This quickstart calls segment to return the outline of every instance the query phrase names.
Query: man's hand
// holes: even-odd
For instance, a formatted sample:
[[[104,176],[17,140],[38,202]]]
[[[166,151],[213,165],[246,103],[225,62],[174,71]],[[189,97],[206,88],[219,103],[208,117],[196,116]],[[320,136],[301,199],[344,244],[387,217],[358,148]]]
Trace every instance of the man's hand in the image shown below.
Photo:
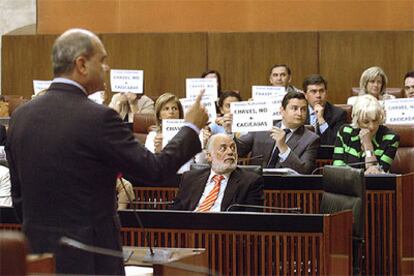
[[[196,98],[195,102],[192,104],[188,110],[185,115],[185,122],[188,122],[193,124],[199,128],[201,130],[205,126],[208,121],[208,114],[205,108],[201,103],[201,99],[204,93],[203,89]]]
[[[161,133],[157,133],[154,139],[154,152],[157,153],[161,152],[162,148],[162,141],[163,137]]]
[[[284,153],[287,149],[288,151],[288,146],[285,141],[286,139],[286,133],[283,129],[276,127],[272,127],[271,133],[270,135],[272,139],[274,139],[278,148],[280,153]]]
[[[315,104],[314,109],[319,125],[323,124],[324,122],[325,124],[325,120],[323,116],[324,116],[324,106],[323,106],[320,104]]]
[[[229,134],[232,133],[232,128],[233,114],[229,113],[228,113],[223,116],[223,123],[222,125],[226,132],[227,133]]]
[[[209,139],[210,138],[212,134],[210,128],[208,126],[204,127],[201,131],[202,133],[203,143],[203,147],[205,148]]]

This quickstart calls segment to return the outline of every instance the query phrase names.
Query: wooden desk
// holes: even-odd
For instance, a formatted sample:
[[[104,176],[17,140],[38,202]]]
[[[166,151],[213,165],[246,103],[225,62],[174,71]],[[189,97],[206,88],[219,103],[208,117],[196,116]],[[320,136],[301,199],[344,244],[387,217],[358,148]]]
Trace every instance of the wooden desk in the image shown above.
[[[283,275],[296,273],[301,274],[350,274],[352,270],[351,249],[352,215],[350,211],[343,212],[331,215],[307,214],[234,213],[230,212],[214,213],[203,213],[155,210],[137,210],[139,215],[149,236],[150,242],[155,246],[206,248],[208,254],[209,264],[212,274],[233,275]],[[124,245],[147,246],[148,242],[141,228],[139,227],[132,211],[119,211],[122,227],[122,237]]]
[[[366,265],[365,270],[367,274],[414,274],[414,173],[404,175],[366,176],[366,182],[367,188],[365,228],[366,246]],[[278,176],[264,175],[265,185],[265,205],[276,207],[301,207],[304,213],[318,213],[322,194],[322,176],[318,175],[292,176]],[[136,197],[138,201],[153,201],[153,205],[147,206],[139,205],[138,208],[155,209],[168,209],[169,205],[158,205],[157,202],[165,202],[174,200],[179,182],[173,182],[170,186],[156,187],[135,187]]]
[[[153,267],[153,275],[166,275],[197,276],[208,275],[208,264],[205,249],[185,248],[153,248],[154,252],[157,250],[161,250],[172,253],[170,258],[161,262],[152,264],[144,261],[148,248],[149,247],[140,247],[124,246],[123,249],[132,252],[132,254],[124,266],[146,266]]]

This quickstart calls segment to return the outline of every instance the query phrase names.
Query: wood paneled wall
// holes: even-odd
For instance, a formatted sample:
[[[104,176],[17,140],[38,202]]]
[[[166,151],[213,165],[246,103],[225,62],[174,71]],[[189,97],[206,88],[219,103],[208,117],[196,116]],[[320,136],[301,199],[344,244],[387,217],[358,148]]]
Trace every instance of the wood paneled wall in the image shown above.
[[[167,92],[173,93],[180,97],[185,97],[185,78],[190,77],[199,77],[207,66],[207,34],[203,33],[184,33],[180,34],[167,33],[163,34],[105,34],[101,36],[104,44],[108,53],[108,62],[112,69],[135,69],[144,70],[144,87],[146,95],[157,96]]]
[[[408,0],[301,0],[175,0],[37,0],[37,20],[39,33],[60,33],[69,28],[78,27],[86,28],[96,32],[116,32],[120,33],[151,32],[272,32],[278,31],[361,30],[410,30],[414,28],[414,0]]]
[[[293,71],[292,83],[300,89],[304,76],[314,73],[321,73],[328,81],[330,101],[334,103],[344,103],[349,95],[351,87],[358,86],[361,73],[366,68],[376,65],[383,67],[389,78],[389,87],[402,87],[402,78],[408,70],[414,69],[414,31],[373,32],[284,32],[262,33],[161,33],[102,34],[100,36],[107,49],[109,56],[108,62],[112,69],[144,69],[145,92],[151,96],[157,96],[165,92],[172,92],[181,97],[185,95],[185,77],[197,77],[207,69],[216,69],[221,73],[223,90],[233,89],[241,91],[243,98],[248,99],[251,94],[251,85],[268,85],[268,70],[274,63],[287,63]],[[50,55],[55,35],[41,35],[33,33],[19,34],[11,33],[2,37],[2,94],[18,94],[28,98],[33,94],[32,79],[52,79]]]

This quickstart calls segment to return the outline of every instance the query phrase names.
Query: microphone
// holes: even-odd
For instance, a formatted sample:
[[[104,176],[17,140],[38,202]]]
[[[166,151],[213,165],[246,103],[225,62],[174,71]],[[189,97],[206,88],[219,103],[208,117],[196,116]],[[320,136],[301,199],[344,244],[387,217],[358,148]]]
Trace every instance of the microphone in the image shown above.
[[[230,211],[232,208],[237,207],[253,208],[262,209],[273,210],[290,212],[297,213],[302,213],[302,209],[299,207],[288,208],[280,207],[274,207],[258,205],[240,204],[236,203],[234,204],[232,204],[226,208],[226,211]]]
[[[260,154],[262,155],[252,156],[254,157],[239,158],[239,160],[237,161],[242,162],[248,162],[248,163],[253,160],[259,159],[263,159],[264,155]]]

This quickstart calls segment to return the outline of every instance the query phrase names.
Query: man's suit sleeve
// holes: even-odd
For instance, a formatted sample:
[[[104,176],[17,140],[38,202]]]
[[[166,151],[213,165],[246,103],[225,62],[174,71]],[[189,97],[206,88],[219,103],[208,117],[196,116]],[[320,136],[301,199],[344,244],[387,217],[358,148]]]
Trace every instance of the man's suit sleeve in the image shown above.
[[[250,132],[246,134],[241,136],[238,138],[234,138],[235,143],[236,143],[238,155],[241,157],[244,157],[248,155],[252,149],[254,141],[254,134]]]
[[[264,204],[264,182],[263,177],[259,176],[257,176],[252,182],[249,186],[249,188],[246,199],[245,204],[252,205],[258,205],[263,206]],[[258,210],[254,210],[252,211],[256,211]]]
[[[323,134],[322,133],[321,140],[321,144],[328,145],[333,145],[335,142],[336,137],[338,132],[342,125],[346,124],[347,115],[346,111],[343,110],[339,108],[335,108],[333,105],[332,110],[332,116],[329,121],[328,124],[329,126]]]
[[[173,210],[187,210],[187,209],[184,201],[189,198],[187,197],[189,196],[188,191],[185,186],[186,181],[184,179],[188,174],[187,172],[182,175],[181,180],[179,185],[179,189],[177,194],[174,200],[173,206],[170,208]]]
[[[292,149],[287,159],[282,163],[283,167],[287,167],[292,169],[302,174],[307,174],[311,173],[315,166],[315,161],[317,157],[318,151],[320,145],[320,141],[319,137],[315,135],[309,143],[301,156],[298,156]]]
[[[96,133],[100,151],[96,154],[102,154],[104,159],[110,166],[117,169],[133,182],[143,180],[147,182],[157,183],[176,173],[179,168],[201,150],[201,144],[197,133],[189,127],[183,127],[177,134],[159,154],[153,154],[138,142],[134,138],[130,130],[124,125],[116,112],[110,109],[106,110],[103,123]]]

